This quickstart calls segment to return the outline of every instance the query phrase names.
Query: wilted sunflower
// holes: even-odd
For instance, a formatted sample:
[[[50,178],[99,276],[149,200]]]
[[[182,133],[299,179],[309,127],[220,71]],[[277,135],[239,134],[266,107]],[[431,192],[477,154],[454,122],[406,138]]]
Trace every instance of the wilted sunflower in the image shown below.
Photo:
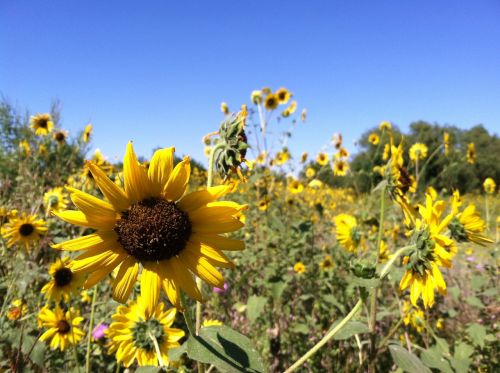
[[[7,318],[12,321],[17,320],[18,320],[23,317],[27,313],[28,309],[25,301],[21,299],[17,299],[13,301],[12,300],[11,306],[8,311],[7,314]]]
[[[467,147],[466,157],[468,163],[473,164],[476,162],[476,155],[475,144],[473,143],[469,143]]]
[[[71,345],[75,345],[81,340],[85,333],[77,327],[83,322],[83,317],[79,316],[76,310],[72,309],[65,312],[57,305],[53,312],[48,306],[44,306],[38,315],[39,323],[42,327],[48,328],[48,330],[44,332],[40,338],[43,341],[48,341],[50,338],[50,345],[51,349],[55,349],[59,347],[62,352]]]
[[[87,124],[84,130],[83,135],[83,141],[84,143],[88,143],[90,140],[91,134],[92,136],[93,127],[91,123]]]
[[[328,156],[327,154],[322,152],[323,153],[319,153],[316,158],[316,162],[320,165],[323,166],[327,165],[329,161]]]
[[[277,96],[276,95],[271,93],[272,94],[267,95],[264,102],[264,105],[267,110],[272,110],[276,109],[279,104],[279,100]]]
[[[216,267],[234,268],[233,264],[220,250],[244,250],[244,243],[220,235],[240,229],[244,225],[237,217],[246,206],[228,201],[214,201],[233,190],[233,185],[218,186],[184,195],[189,182],[190,172],[190,157],[186,157],[173,168],[173,148],[159,149],[154,154],[148,171],[139,165],[131,141],[127,147],[123,165],[124,191],[111,181],[101,169],[91,162],[87,163],[97,185],[108,201],[103,200],[69,187],[73,203],[81,210],[56,213],[54,214],[69,223],[98,230],[92,234],[54,245],[53,248],[71,251],[85,250],[85,252],[73,260],[72,271],[91,274],[84,286],[90,288],[118,267],[118,271],[113,284],[113,298],[123,303],[128,299],[140,271],[141,293],[151,310],[158,303],[161,287],[175,306],[180,307],[179,291],[183,289],[191,298],[201,301],[202,297],[192,275],[199,277],[213,287],[223,287],[224,279]]]
[[[39,114],[39,113],[31,117],[30,121],[32,129],[35,130],[35,134],[39,136],[44,136],[48,134],[52,131],[54,124],[51,118],[51,115],[47,113],[45,114]]]
[[[282,87],[275,92],[275,94],[278,100],[279,104],[287,104],[291,97],[291,94],[286,88]]]
[[[7,239],[7,247],[11,247],[17,243],[24,245],[26,249],[30,249],[31,244],[39,240],[41,236],[47,232],[47,229],[45,221],[41,219],[37,219],[37,215],[29,215],[24,213],[20,216],[13,216],[5,226],[4,228],[3,237]]]
[[[178,341],[185,336],[184,331],[171,327],[175,319],[176,313],[176,308],[171,308],[165,311],[163,302],[158,303],[152,310],[148,310],[148,301],[139,296],[136,302],[131,302],[126,306],[119,306],[112,317],[114,321],[109,327],[106,332],[109,339],[108,350],[110,354],[116,353],[116,358],[118,362],[122,362],[125,367],[130,367],[136,360],[139,366],[151,366],[168,365],[169,360],[168,355],[169,350],[180,346]],[[159,349],[162,360],[160,364],[156,350],[155,342]]]
[[[361,241],[361,235],[358,229],[357,225],[357,221],[355,217],[347,214],[338,214],[334,219],[336,227],[336,240],[350,252],[355,252],[357,248]]]
[[[415,249],[413,249],[409,255],[405,257],[403,262],[406,266],[406,271],[400,283],[400,290],[402,291],[410,286],[410,299],[413,305],[417,306],[418,297],[422,296],[424,306],[428,308],[433,306],[435,297],[434,293],[436,288],[443,296],[446,292],[446,284],[442,276],[439,266],[451,267],[451,261],[456,252],[456,247],[453,240],[443,234],[443,232],[453,218],[453,214],[449,214],[441,221],[441,216],[444,210],[444,201],[437,201],[434,205],[430,195],[426,195],[426,202],[425,206],[419,205],[418,209],[420,217],[415,220],[415,229],[413,230],[412,241],[415,245]]]
[[[418,160],[422,160],[426,158],[428,153],[428,149],[426,145],[422,143],[415,143],[410,147],[409,154],[411,160],[414,161]]]
[[[74,273],[70,267],[70,261],[68,257],[61,259],[59,258],[50,266],[49,273],[52,278],[42,289],[41,293],[45,295],[48,300],[52,300],[57,303],[62,299],[67,302],[70,298],[71,294],[78,294],[85,279],[83,273]]]
[[[473,204],[468,205],[463,211],[460,211],[461,202],[458,190],[454,192],[452,200],[452,209],[454,216],[448,225],[452,238],[459,242],[474,242],[480,245],[485,245],[493,242],[493,240],[483,234],[486,229],[486,224],[477,211],[475,205]]]
[[[333,174],[336,176],[345,176],[347,173],[349,169],[349,164],[344,160],[340,160],[342,159],[338,160],[335,160],[333,164]]]
[[[62,130],[57,130],[53,135],[54,140],[60,145],[62,145],[65,143],[68,136],[68,134],[67,132]]]
[[[305,273],[306,272],[306,268],[304,264],[302,262],[298,262],[294,265],[293,269],[296,273],[301,274]]]
[[[303,152],[301,155],[301,161],[299,162],[304,163],[305,163],[308,157],[308,153],[307,152]]]
[[[51,189],[45,193],[43,198],[45,207],[48,213],[50,210],[58,212],[67,208],[68,201],[67,197],[64,192],[62,187],[57,187],[52,189]]]
[[[379,143],[380,139],[379,135],[375,133],[370,133],[368,140],[371,144],[376,145]]]

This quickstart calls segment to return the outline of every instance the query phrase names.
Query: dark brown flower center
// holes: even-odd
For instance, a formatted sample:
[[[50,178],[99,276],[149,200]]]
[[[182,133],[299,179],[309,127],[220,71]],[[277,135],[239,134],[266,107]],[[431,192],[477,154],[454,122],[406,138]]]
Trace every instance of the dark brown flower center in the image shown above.
[[[63,287],[67,285],[71,282],[73,275],[72,271],[68,268],[61,268],[55,271],[54,278],[56,286],[61,287]]]
[[[55,134],[55,137],[56,141],[61,142],[65,141],[65,137],[66,138],[64,133],[60,132],[59,132]]]
[[[126,251],[140,261],[158,261],[168,259],[176,255],[184,249],[191,234],[191,223],[187,214],[178,208],[175,203],[164,200],[160,198],[148,198],[131,206],[127,211],[123,212],[121,218],[117,221],[114,229],[118,235],[118,241]]]
[[[20,226],[19,231],[20,234],[25,237],[30,236],[34,231],[34,227],[32,224],[28,223],[25,223]]]
[[[44,118],[38,120],[38,125],[40,128],[44,128],[44,129],[48,128],[48,120]]]
[[[57,323],[57,327],[59,335],[60,334],[67,334],[71,329],[71,327],[69,323],[65,320],[59,320]]]

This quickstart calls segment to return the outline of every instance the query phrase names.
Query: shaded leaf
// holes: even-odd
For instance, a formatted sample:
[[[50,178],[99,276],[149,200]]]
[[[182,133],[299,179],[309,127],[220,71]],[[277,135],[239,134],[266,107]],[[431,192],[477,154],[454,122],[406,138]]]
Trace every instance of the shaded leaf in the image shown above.
[[[253,295],[249,297],[247,304],[247,317],[252,324],[259,317],[263,310],[267,302],[267,298],[265,297]]]
[[[400,368],[407,372],[412,373],[432,373],[430,369],[425,366],[419,358],[415,355],[409,352],[405,349],[399,345],[395,344],[391,344],[389,347],[390,352],[395,364]]]

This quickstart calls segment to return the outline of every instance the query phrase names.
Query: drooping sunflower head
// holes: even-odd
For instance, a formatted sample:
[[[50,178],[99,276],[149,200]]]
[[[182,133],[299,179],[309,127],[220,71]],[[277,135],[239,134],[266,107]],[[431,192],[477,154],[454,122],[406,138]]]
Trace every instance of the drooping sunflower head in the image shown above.
[[[392,130],[392,126],[391,122],[387,121],[382,121],[379,125],[379,130],[382,131],[390,131]]]
[[[75,273],[71,270],[69,257],[65,257],[62,259],[58,259],[50,266],[49,273],[52,278],[42,289],[41,292],[48,300],[52,300],[57,303],[62,299],[68,302],[72,294],[78,294],[85,279],[83,273]]]
[[[45,207],[48,212],[52,210],[56,211],[60,211],[66,209],[68,204],[68,200],[66,195],[64,192],[62,187],[58,187],[51,189],[45,193],[43,198]]]
[[[106,331],[109,341],[108,345],[109,353],[116,353],[116,359],[126,367],[132,365],[136,360],[139,366],[159,366],[158,356],[155,347],[155,342],[158,346],[160,351],[163,364],[168,364],[168,351],[173,348],[180,347],[179,340],[185,336],[182,330],[171,327],[175,319],[176,311],[174,307],[165,311],[163,302],[158,303],[152,311],[148,311],[147,303],[142,297],[138,297],[137,302],[131,302],[126,306],[119,306],[113,316],[114,321]]]
[[[476,161],[476,155],[475,144],[473,143],[469,143],[467,147],[466,156],[467,162],[471,164],[474,164]]]
[[[343,141],[343,137],[341,133],[335,133],[332,137],[332,143],[335,148],[335,149],[339,149],[342,147]]]
[[[251,100],[255,105],[259,105],[262,101],[263,92],[260,90],[255,90],[251,92]]]
[[[350,252],[355,252],[357,248],[361,241],[361,233],[358,228],[356,219],[354,216],[347,214],[338,214],[334,219],[335,224],[336,228],[336,240]]]
[[[39,114],[39,113],[30,118],[31,128],[34,130],[36,135],[40,136],[44,136],[52,132],[54,125],[50,114],[47,113],[43,114]]]
[[[220,197],[233,191],[234,185],[217,186],[185,195],[190,175],[189,156],[173,167],[174,147],[157,150],[154,154],[147,170],[138,162],[131,143],[129,143],[124,160],[123,189],[108,178],[105,172],[92,162],[86,164],[93,174],[95,182],[107,200],[102,200],[73,188],[68,188],[73,202],[80,211],[53,212],[68,223],[95,229],[95,233],[55,245],[53,248],[72,251],[81,250],[86,251],[73,261],[71,268],[75,273],[85,273],[90,275],[85,284],[86,288],[91,287],[118,267],[113,286],[113,297],[123,304],[130,296],[140,271],[141,294],[152,310],[158,302],[161,287],[175,306],[181,307],[179,295],[181,289],[194,299],[201,300],[201,296],[193,276],[197,276],[213,287],[223,287],[224,279],[216,267],[233,268],[233,264],[220,250],[243,250],[243,242],[227,238],[223,234],[237,230],[244,225],[241,220],[242,212],[247,206],[228,201],[215,201]]]
[[[481,218],[480,214],[477,212],[474,204],[468,205],[463,211],[459,211],[459,206],[457,201],[460,199],[458,191],[456,190],[453,201],[453,210],[455,215],[448,224],[448,228],[453,239],[458,242],[474,242],[483,246],[494,242],[492,239],[483,234],[485,232],[487,227],[485,222]]]
[[[295,101],[296,100],[292,101],[290,105],[282,112],[282,116],[286,118],[293,114],[296,110],[297,106],[297,102]]]
[[[27,250],[31,247],[33,243],[38,241],[47,231],[47,229],[45,221],[38,219],[36,215],[30,215],[23,213],[24,214],[13,216],[5,226],[3,234],[4,238],[8,239],[7,246],[11,247],[16,244],[22,244]]]
[[[51,349],[59,348],[62,352],[71,345],[75,345],[81,340],[84,335],[84,333],[79,327],[83,319],[75,309],[71,308],[64,312],[58,305],[53,311],[48,306],[44,306],[40,311],[38,317],[39,326],[47,329],[39,339],[43,341],[50,341],[50,345]]]

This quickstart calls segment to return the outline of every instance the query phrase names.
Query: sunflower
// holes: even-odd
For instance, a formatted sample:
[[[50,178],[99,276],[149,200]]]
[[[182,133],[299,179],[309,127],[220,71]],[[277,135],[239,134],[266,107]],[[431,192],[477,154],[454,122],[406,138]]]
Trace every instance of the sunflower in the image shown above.
[[[291,157],[291,156],[288,150],[287,149],[283,149],[282,151],[277,152],[275,157],[273,161],[273,164],[280,166],[286,163]]]
[[[90,123],[88,124],[87,124],[84,130],[83,135],[83,141],[84,143],[88,143],[90,141],[90,137],[91,137],[93,131],[93,127],[91,123]]]
[[[229,108],[226,102],[222,102],[220,106],[220,108],[221,112],[225,115],[228,115],[229,113]]]
[[[447,156],[449,153],[450,136],[448,132],[444,132],[443,137],[443,142],[445,155]]]
[[[71,294],[78,294],[85,279],[82,273],[75,273],[71,270],[69,257],[66,257],[62,259],[58,259],[50,265],[49,273],[52,278],[42,289],[41,292],[48,300],[52,300],[57,303],[62,299],[67,302],[70,298]]]
[[[251,101],[256,105],[260,104],[262,102],[262,98],[263,92],[260,90],[255,90],[251,92]]]
[[[421,143],[415,143],[410,147],[409,154],[411,160],[414,161],[418,160],[422,160],[426,158],[428,153],[428,148],[425,144]]]
[[[392,124],[388,121],[382,121],[379,125],[379,130],[382,131],[391,131],[392,129]]]
[[[267,210],[269,206],[269,202],[266,200],[264,199],[258,202],[258,209],[261,211],[265,211]]]
[[[310,167],[309,166],[306,170],[305,174],[308,179],[313,178],[316,174],[316,170],[314,168]]]
[[[425,325],[425,317],[422,309],[413,307],[411,303],[407,301],[403,301],[403,309],[402,311],[404,316],[403,320],[405,325],[411,325],[418,333],[422,333],[424,329]]]
[[[267,95],[264,102],[264,105],[267,110],[272,110],[276,109],[279,104],[279,100],[277,96],[276,95],[271,93],[272,94]]]
[[[333,267],[333,263],[332,259],[330,255],[326,255],[324,259],[320,262],[319,267],[323,270],[331,270]]]
[[[328,156],[327,154],[322,152],[323,153],[319,153],[316,158],[316,162],[321,166],[323,166],[327,165],[329,161]]]
[[[62,187],[58,187],[51,189],[45,193],[43,198],[45,207],[47,211],[54,211],[58,212],[67,208],[68,200],[64,192]]]
[[[336,216],[334,220],[336,227],[336,240],[350,252],[355,252],[357,248],[361,241],[361,235],[358,229],[357,225],[357,221],[355,217],[344,213]]]
[[[98,230],[92,234],[54,245],[53,248],[71,251],[85,250],[83,254],[75,258],[71,267],[74,272],[84,272],[90,275],[83,287],[88,288],[94,285],[115,269],[119,267],[113,285],[113,298],[123,304],[128,299],[141,268],[141,293],[151,310],[157,304],[162,287],[173,305],[180,307],[179,293],[182,288],[192,299],[202,301],[202,296],[192,275],[197,276],[214,288],[223,286],[224,278],[215,267],[234,268],[233,264],[220,250],[244,250],[244,242],[227,238],[221,234],[238,230],[244,225],[237,217],[247,206],[228,201],[214,201],[235,189],[233,185],[217,186],[185,195],[190,175],[190,162],[187,156],[173,168],[174,147],[157,150],[154,154],[148,171],[138,163],[131,141],[127,147],[124,162],[124,191],[111,181],[101,169],[91,162],[87,163],[97,185],[108,201],[102,200],[73,188],[68,188],[73,202],[81,211],[53,212],[56,216],[69,223]]]
[[[54,140],[57,141],[59,145],[63,145],[65,143],[68,136],[68,134],[67,132],[62,130],[57,130],[53,135]]]
[[[302,262],[298,262],[294,265],[293,269],[296,273],[301,274],[305,273],[306,272],[306,268],[304,264]]]
[[[483,185],[484,191],[488,194],[492,194],[495,192],[496,186],[495,180],[489,177],[484,180]]]
[[[332,136],[332,141],[333,145],[336,149],[340,149],[342,146],[343,142],[343,138],[342,134],[338,133],[337,133]]]
[[[21,154],[26,157],[30,155],[31,153],[31,148],[29,143],[27,140],[23,140],[19,142],[19,149]]]
[[[279,104],[287,104],[291,97],[291,94],[286,88],[282,87],[275,92],[275,94],[278,100]]]
[[[384,240],[381,240],[380,243],[378,258],[381,263],[385,262],[386,261],[391,258],[390,252],[388,248],[388,246]]]
[[[349,164],[344,160],[336,160],[333,165],[333,172],[335,176],[345,176],[347,173],[349,169]]]
[[[44,136],[48,134],[53,130],[54,124],[51,118],[51,115],[47,113],[45,114],[39,114],[39,113],[34,116],[31,117],[30,121],[32,129],[35,130],[35,134],[39,136]]]
[[[308,153],[307,152],[303,152],[301,155],[301,161],[299,162],[304,163],[305,163],[308,157]]]
[[[290,105],[282,112],[282,116],[285,117],[287,117],[291,115],[295,112],[297,107],[297,103],[296,101],[292,101]]]
[[[303,184],[301,183],[297,180],[294,180],[290,182],[288,186],[288,191],[292,193],[293,194],[297,194],[302,192],[304,188]]]
[[[459,208],[461,204],[459,193],[457,189],[454,193],[452,201],[452,208],[454,216],[448,225],[452,238],[459,242],[474,242],[483,246],[493,242],[493,240],[482,234],[486,229],[486,223],[481,218],[479,213],[477,212],[474,204],[469,205],[460,213]]]
[[[370,133],[368,140],[371,144],[376,145],[379,143],[380,139],[379,135],[375,133]]]
[[[473,143],[469,143],[467,147],[466,155],[467,161],[468,163],[473,164],[476,162],[476,155],[475,144]]]
[[[109,354],[116,353],[117,361],[122,362],[125,367],[130,367],[136,360],[139,366],[152,366],[167,365],[169,360],[167,355],[169,350],[180,346],[178,341],[185,336],[184,331],[171,327],[175,319],[176,313],[176,308],[171,308],[165,311],[163,302],[158,303],[153,309],[148,310],[148,303],[150,302],[139,295],[137,302],[133,301],[126,306],[118,306],[116,312],[112,317],[113,321],[105,333],[109,339],[108,350]],[[162,361],[159,363],[156,348],[158,346]]]
[[[406,271],[400,283],[400,291],[410,287],[410,299],[413,305],[417,306],[418,297],[422,296],[424,307],[429,308],[433,306],[435,297],[434,293],[436,288],[443,296],[446,292],[446,284],[442,276],[439,266],[451,267],[451,261],[456,252],[456,248],[452,239],[446,236],[442,232],[454,217],[453,213],[449,214],[441,221],[441,216],[444,210],[444,201],[438,201],[433,204],[431,195],[426,195],[426,202],[425,206],[419,205],[418,209],[420,217],[415,220],[415,228],[412,233],[412,241],[415,247],[408,256],[404,258],[403,262],[406,266]]]
[[[348,158],[350,153],[349,152],[348,150],[341,146],[337,152],[334,157],[334,159],[337,159]]]
[[[11,306],[8,311],[7,314],[7,318],[12,321],[18,320],[24,316],[27,312],[28,311],[27,306],[25,301],[20,299],[15,299],[17,300],[12,301]]]
[[[7,224],[5,224],[3,237],[9,240],[7,242],[7,247],[11,247],[17,243],[24,245],[26,249],[30,249],[31,244],[39,240],[41,236],[47,232],[47,229],[45,221],[41,219],[37,219],[37,215],[29,215],[24,213],[20,216],[16,215],[11,218]]]
[[[40,338],[40,340],[45,341],[51,340],[50,345],[51,349],[55,349],[59,347],[62,352],[70,345],[75,345],[81,340],[85,333],[77,327],[83,322],[83,317],[79,316],[76,310],[72,309],[65,312],[57,305],[53,312],[48,306],[44,306],[40,311],[38,318],[39,323],[41,327],[49,328],[44,332]]]

